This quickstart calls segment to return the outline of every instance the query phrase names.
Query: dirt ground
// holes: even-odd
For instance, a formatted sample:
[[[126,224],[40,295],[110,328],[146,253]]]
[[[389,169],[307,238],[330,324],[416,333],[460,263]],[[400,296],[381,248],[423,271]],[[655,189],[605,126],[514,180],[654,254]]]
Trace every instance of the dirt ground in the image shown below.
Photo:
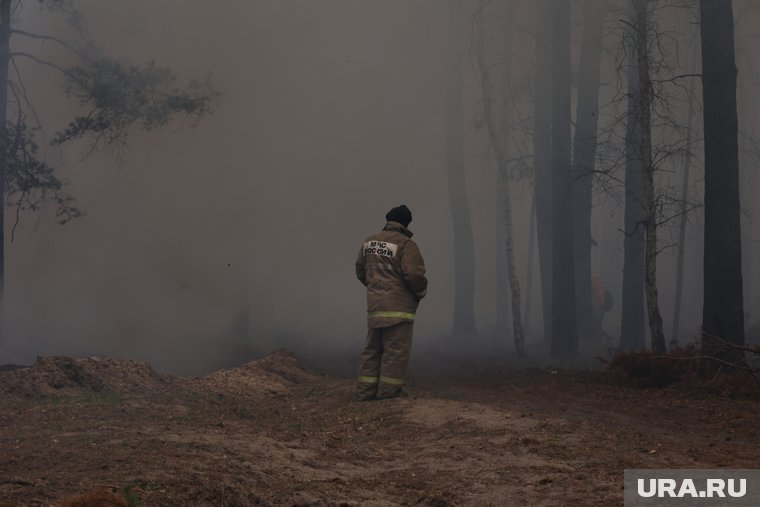
[[[101,359],[44,358],[32,367],[0,372],[0,505],[57,505],[65,496],[98,489],[126,491],[134,505],[222,505],[373,506],[396,505],[550,506],[621,505],[624,468],[757,468],[760,449],[757,419],[760,401],[732,399],[680,388],[642,389],[628,386],[609,374],[446,362],[417,365],[408,398],[365,403],[353,401],[353,382],[306,370],[290,353],[278,352],[266,358],[200,378],[179,378],[158,374],[142,363]]]

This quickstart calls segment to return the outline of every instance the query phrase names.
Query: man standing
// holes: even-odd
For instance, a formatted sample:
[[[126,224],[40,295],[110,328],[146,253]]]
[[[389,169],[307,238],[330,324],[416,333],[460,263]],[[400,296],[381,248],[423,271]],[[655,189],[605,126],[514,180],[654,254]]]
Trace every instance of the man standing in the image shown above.
[[[402,395],[405,375],[411,351],[412,329],[416,310],[421,299],[426,295],[427,283],[423,259],[415,242],[411,240],[412,232],[407,228],[412,219],[411,211],[404,205],[391,209],[386,215],[387,223],[381,232],[369,237],[361,247],[356,263],[356,276],[367,288],[368,332],[367,341],[362,355],[358,381],[358,396],[360,400],[391,398]]]

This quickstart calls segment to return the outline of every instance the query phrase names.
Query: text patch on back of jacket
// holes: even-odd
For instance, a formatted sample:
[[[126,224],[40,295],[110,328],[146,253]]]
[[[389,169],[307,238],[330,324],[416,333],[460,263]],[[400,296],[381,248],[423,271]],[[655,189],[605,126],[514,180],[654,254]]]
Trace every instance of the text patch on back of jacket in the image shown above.
[[[388,257],[395,257],[398,247],[398,245],[392,243],[374,240],[364,243],[364,256],[372,254],[385,256]]]

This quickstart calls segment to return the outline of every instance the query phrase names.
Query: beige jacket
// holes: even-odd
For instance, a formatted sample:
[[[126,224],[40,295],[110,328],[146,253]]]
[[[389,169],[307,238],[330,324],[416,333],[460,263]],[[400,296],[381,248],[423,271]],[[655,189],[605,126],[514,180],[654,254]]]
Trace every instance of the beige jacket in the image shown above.
[[[359,251],[356,263],[356,276],[367,288],[367,301],[368,319],[370,327],[386,327],[404,321],[413,321],[419,302],[426,294],[428,282],[425,275],[425,265],[416,242],[411,240],[412,232],[398,222],[388,222],[381,232],[367,238]]]

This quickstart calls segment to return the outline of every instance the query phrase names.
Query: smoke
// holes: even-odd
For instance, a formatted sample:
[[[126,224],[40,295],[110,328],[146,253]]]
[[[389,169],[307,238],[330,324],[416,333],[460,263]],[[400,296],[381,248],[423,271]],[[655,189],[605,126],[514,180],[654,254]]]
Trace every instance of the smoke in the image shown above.
[[[102,51],[126,62],[154,60],[172,67],[181,80],[210,76],[222,95],[217,111],[193,128],[177,124],[163,131],[131,133],[126,153],[96,154],[82,161],[84,143],[50,155],[59,165],[86,216],[61,227],[45,214],[23,216],[7,254],[7,336],[0,348],[3,361],[29,363],[37,354],[110,355],[151,361],[158,369],[194,374],[241,358],[244,345],[258,351],[281,346],[316,354],[355,354],[362,346],[365,333],[365,290],[354,278],[353,262],[362,240],[382,227],[387,209],[405,202],[415,215],[411,226],[427,265],[431,289],[420,310],[414,333],[418,344],[434,348],[449,339],[453,297],[451,216],[447,201],[445,133],[446,7],[438,1],[235,1],[212,3],[195,0],[122,0],[107,2],[78,2]],[[484,132],[472,128],[480,112],[477,77],[467,69],[464,86],[465,142],[468,195],[472,209],[476,256],[476,316],[482,339],[473,345],[490,351],[497,343],[511,350],[510,337],[494,337],[496,314],[497,209],[494,171]],[[622,208],[611,199],[600,198],[594,212],[594,267],[619,303],[622,256]],[[49,70],[24,61],[20,68],[47,132],[61,128],[77,109]],[[532,184],[525,179],[514,185],[516,255],[524,284]],[[531,73],[531,8],[517,8],[516,71]],[[26,30],[66,36],[66,24],[39,10],[35,2],[25,2],[19,21]],[[532,343],[541,342],[539,274],[536,261],[532,307]],[[66,51],[24,39],[21,44],[65,64]],[[694,323],[700,312],[698,297],[691,297],[685,312]],[[604,324],[615,338],[620,315],[615,309]],[[664,286],[672,286],[667,254],[662,256]],[[698,252],[691,248],[689,273],[698,273]],[[607,74],[602,97],[610,98],[614,78]],[[688,289],[696,295],[699,282]]]

